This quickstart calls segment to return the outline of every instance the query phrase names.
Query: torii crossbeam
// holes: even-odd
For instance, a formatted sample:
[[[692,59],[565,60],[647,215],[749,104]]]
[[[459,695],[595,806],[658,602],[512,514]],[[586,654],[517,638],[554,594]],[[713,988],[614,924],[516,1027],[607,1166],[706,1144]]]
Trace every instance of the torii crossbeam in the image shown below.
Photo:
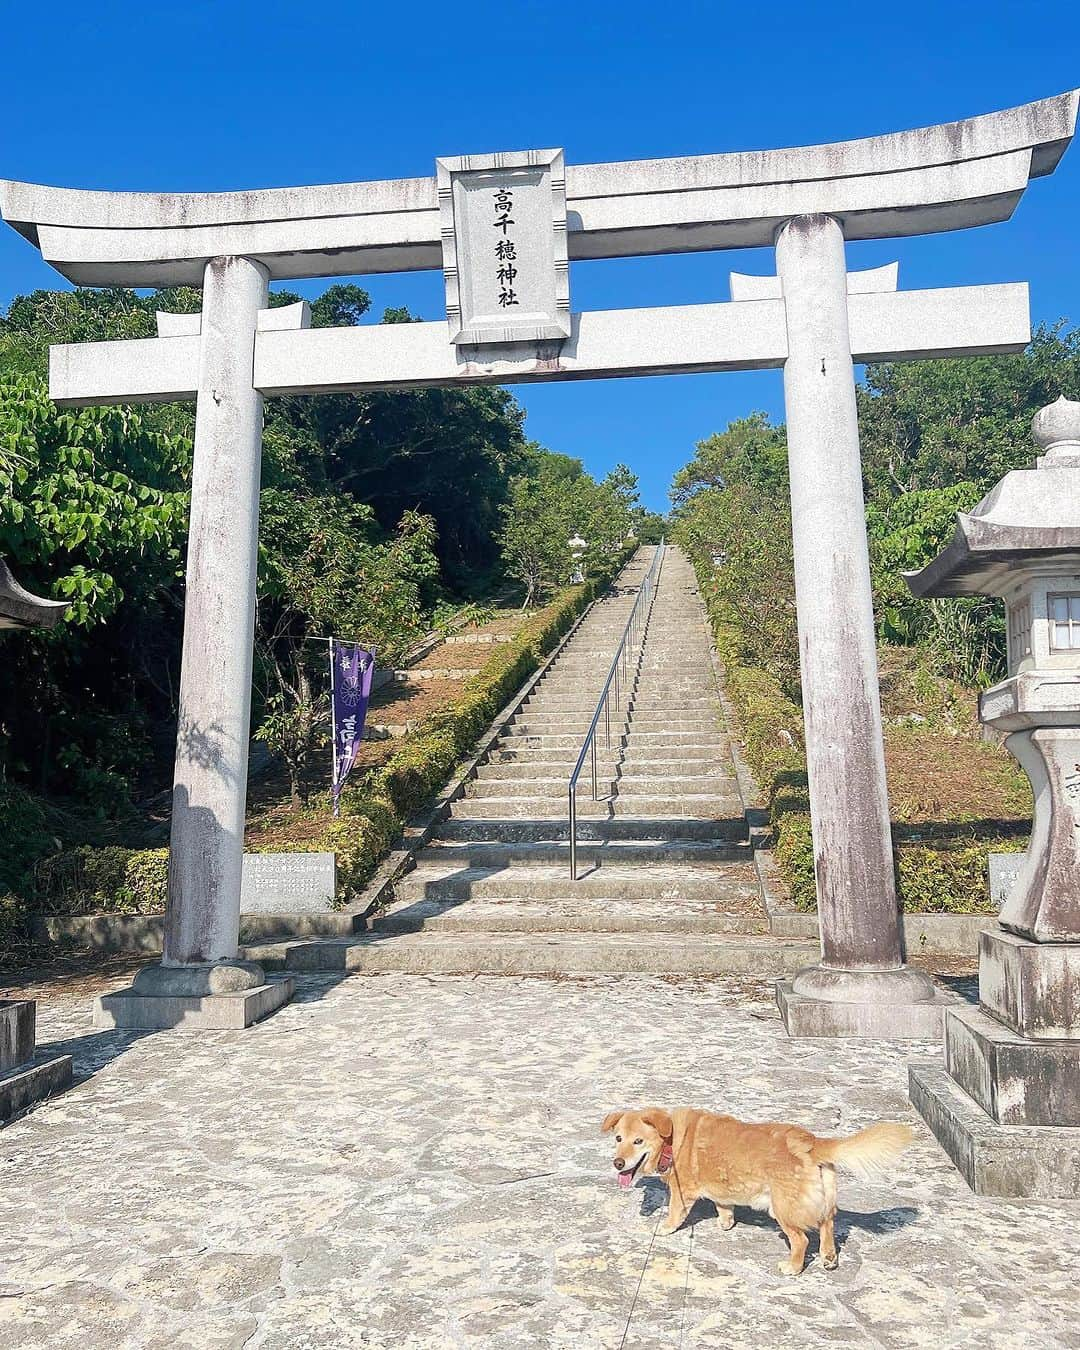
[[[847,273],[844,240],[901,237],[1008,220],[1030,180],[1053,172],[1075,132],[1078,91],[944,126],[831,145],[563,168],[561,151],[532,151],[439,161],[436,176],[405,180],[211,194],[87,192],[0,181],[0,212],[68,280],[82,285],[203,285],[202,316],[160,316],[158,339],[59,346],[51,351],[50,388],[58,404],[198,399],[168,907],[163,965],[140,977],[146,993],[188,993],[258,985],[262,973],[236,962],[247,762],[263,395],[572,379],[779,367],[784,370],[805,723],[823,961],[800,975],[782,1004],[789,1030],[819,1035],[864,1033],[872,1010],[886,1008],[891,1035],[935,1035],[940,1013],[930,981],[905,966],[893,870],[852,362],[1022,351],[1030,336],[1026,285],[1003,285],[897,292],[894,269]],[[776,278],[733,277],[730,303],[575,314],[564,323],[568,260],[774,245]],[[310,331],[305,308],[268,310],[270,280],[439,268],[446,272],[449,322]],[[519,241],[533,292],[519,319],[498,309],[476,247],[485,186],[522,209],[480,223],[506,230],[517,221],[542,248]],[[474,340],[506,322],[506,341]],[[503,289],[498,304],[520,305],[515,291]],[[486,322],[463,313],[488,306]]]

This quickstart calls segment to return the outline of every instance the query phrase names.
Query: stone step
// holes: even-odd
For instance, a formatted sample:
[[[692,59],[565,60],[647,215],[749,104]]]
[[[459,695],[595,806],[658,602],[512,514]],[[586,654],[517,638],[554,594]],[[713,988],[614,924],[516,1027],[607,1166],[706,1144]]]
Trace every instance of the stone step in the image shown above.
[[[429,897],[408,900],[371,921],[370,932],[382,934],[435,931],[453,933],[635,933],[649,935],[659,931],[674,934],[768,934],[768,917],[759,904],[741,898],[708,900],[631,899],[575,892],[571,898],[531,897],[525,901],[508,898],[462,899]]]
[[[663,815],[623,815],[591,818],[583,813],[578,817],[577,834],[579,843],[619,840],[675,842],[686,841],[746,840],[748,832],[745,817],[738,813],[709,818]],[[515,843],[554,840],[563,841],[569,839],[569,823],[565,815],[544,818],[510,815],[498,816],[475,813],[452,815],[439,826],[440,839],[455,841],[494,841]]]
[[[626,722],[629,731],[674,731],[703,732],[720,730],[717,715],[646,714],[641,717],[631,713],[628,720],[624,714],[617,718],[612,710],[612,724]],[[512,724],[522,734],[570,734],[579,729],[584,733],[591,726],[592,714],[547,712],[542,714],[522,713]]]
[[[703,699],[695,701],[679,697],[671,699],[653,699],[643,704],[641,698],[636,698],[623,710],[636,720],[642,720],[645,714],[661,717],[667,720],[681,716],[716,718],[719,704],[713,699]],[[554,714],[562,715],[577,714],[590,718],[596,709],[598,701],[553,695],[527,700],[521,711],[526,716]]]
[[[597,783],[599,792],[619,796],[663,793],[667,795],[694,795],[733,791],[734,774],[719,766],[710,774],[653,773],[628,776],[624,773],[608,774],[601,773],[598,766]],[[498,764],[481,769],[478,777],[469,784],[466,792],[471,796],[531,796],[542,797],[568,790],[569,773],[556,775],[550,772],[550,766],[514,766]],[[587,770],[584,766],[579,781],[584,783]],[[587,777],[591,788],[591,770]]]
[[[639,763],[648,766],[647,771],[686,764],[718,762],[718,753],[722,754],[724,746],[691,745],[672,747],[661,743],[628,747],[621,744],[621,739],[613,737],[610,749],[606,744],[602,727],[597,740],[598,765]],[[491,753],[489,763],[494,764],[549,764],[570,770],[576,762],[581,743],[562,747],[521,746],[503,740]]]
[[[388,934],[374,932],[343,941],[315,941],[281,945],[276,955],[273,948],[255,949],[272,969],[276,956],[289,971],[332,971],[362,974],[402,973],[455,975],[480,974],[588,976],[598,974],[746,975],[765,979],[791,973],[819,958],[819,945],[764,936],[654,931],[645,934],[564,932],[454,935],[443,932]]]
[[[718,903],[724,899],[755,897],[758,893],[755,870],[744,862],[714,863],[652,863],[641,866],[601,862],[579,872],[577,881],[571,881],[568,867],[535,864],[524,868],[456,867],[422,857],[415,869],[395,884],[395,895],[400,899],[443,899],[496,898],[504,900],[567,899],[577,895],[626,900],[697,900]]]
[[[734,776],[731,767],[714,759],[693,761],[678,758],[663,760],[606,760],[598,752],[597,773],[606,782],[630,783],[647,782],[651,784],[689,778],[714,780]],[[565,783],[577,760],[568,758],[563,762],[539,761],[510,763],[502,760],[486,763],[478,768],[478,779],[485,780],[519,781],[553,779]],[[581,774],[591,773],[591,757],[587,755]]]
[[[725,733],[718,726],[707,732],[687,731],[678,728],[657,732],[643,731],[639,728],[625,734],[620,727],[618,733],[620,739],[633,746],[657,746],[675,749],[680,753],[683,745],[699,746],[712,744],[719,752],[726,751],[729,742]],[[575,746],[580,750],[587,728],[580,732],[561,731],[555,732],[529,731],[527,727],[510,726],[499,744],[505,746],[518,744],[540,748],[562,748]],[[603,740],[605,733],[602,721],[597,730],[598,738]],[[612,739],[615,740],[616,728],[612,725]]]
[[[715,820],[742,815],[741,803],[734,794],[723,796],[716,794],[667,795],[636,795],[630,799],[593,802],[588,796],[579,796],[577,810],[578,818],[601,818],[637,815],[652,817],[670,816],[709,820]],[[540,820],[558,819],[568,813],[566,790],[550,797],[472,796],[459,799],[452,804],[452,816],[460,819],[534,818]]]
[[[744,867],[752,866],[753,854],[749,843],[732,840],[659,840],[646,841],[613,839],[597,843],[579,842],[577,850],[579,869],[609,864],[621,868],[657,862],[672,865],[711,863],[738,863]],[[425,848],[418,857],[448,868],[506,868],[557,867],[565,870],[569,863],[569,841],[545,839],[530,842],[456,841],[441,838]]]

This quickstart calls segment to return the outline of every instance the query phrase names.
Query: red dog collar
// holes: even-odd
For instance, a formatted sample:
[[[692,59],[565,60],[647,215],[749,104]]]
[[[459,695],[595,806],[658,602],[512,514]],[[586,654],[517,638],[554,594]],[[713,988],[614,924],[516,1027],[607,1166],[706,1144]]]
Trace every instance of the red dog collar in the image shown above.
[[[661,1150],[658,1161],[658,1173],[665,1174],[670,1171],[673,1165],[673,1152],[671,1143],[669,1142],[664,1144]]]

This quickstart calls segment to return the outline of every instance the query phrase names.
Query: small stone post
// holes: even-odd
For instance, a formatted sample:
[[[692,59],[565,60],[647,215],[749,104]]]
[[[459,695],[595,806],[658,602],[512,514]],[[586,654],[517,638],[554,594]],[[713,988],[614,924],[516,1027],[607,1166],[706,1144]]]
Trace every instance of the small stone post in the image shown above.
[[[784,372],[803,707],[823,961],[778,986],[778,999],[789,1035],[935,1035],[941,1023],[933,984],[926,976],[905,966],[893,864],[854,378],[848,323],[848,280],[841,226],[827,215],[797,217],[781,227],[776,244],[777,269],[785,305],[788,349]]]
[[[1036,470],[1011,471],[970,514],[961,514],[954,540],[937,559],[907,581],[917,595],[991,594],[1006,600],[1010,676],[980,696],[982,723],[1008,734],[1004,743],[1030,778],[1034,797],[1034,824],[1028,850],[1000,914],[1000,928],[980,934],[979,1007],[949,1009],[944,1022],[944,1063],[912,1064],[909,1075],[910,1098],[974,1190],[982,1194],[1080,1199],[1080,403],[1061,400],[1035,416],[1033,430],[1043,454]]]
[[[130,992],[98,1000],[102,1024],[129,1026],[199,1025],[222,1026],[245,1025],[286,1000],[292,991],[289,981],[267,986],[260,965],[237,960],[246,797],[256,587],[263,397],[253,386],[254,345],[259,313],[268,303],[268,272],[262,264],[242,257],[218,257],[207,263],[204,276],[201,347],[187,563],[185,618],[163,961],[138,973]],[[253,997],[217,1007],[212,996],[248,994]]]

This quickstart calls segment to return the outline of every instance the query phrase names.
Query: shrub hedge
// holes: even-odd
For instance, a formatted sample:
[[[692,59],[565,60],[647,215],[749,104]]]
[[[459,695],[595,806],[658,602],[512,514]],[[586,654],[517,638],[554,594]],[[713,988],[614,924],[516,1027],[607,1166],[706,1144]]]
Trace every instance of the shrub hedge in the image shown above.
[[[735,709],[747,759],[768,802],[775,854],[795,906],[802,911],[816,910],[816,888],[801,709],[785,695],[776,679],[768,672],[747,664],[747,648],[733,615],[721,599],[711,559],[696,557],[694,562],[714,634],[717,651],[726,673],[726,692]],[[909,912],[996,913],[989,891],[986,865],[987,851],[1023,851],[1027,842],[1014,838],[979,834],[979,827],[958,822],[956,829],[971,831],[966,839],[896,840],[894,845],[898,890],[903,909]]]
[[[464,683],[461,694],[450,705],[426,717],[382,766],[346,786],[341,799],[341,816],[327,820],[317,840],[266,846],[273,851],[301,852],[334,851],[337,855],[339,905],[346,905],[355,898],[399,838],[407,818],[436,798],[502,707],[537,668],[600,591],[609,584],[634,550],[629,548],[617,556],[606,571],[583,584],[565,589],[552,603],[529,618],[509,643],[495,645],[479,674]],[[34,906],[39,913],[58,916],[94,913],[160,913],[165,909],[168,850],[80,847],[58,852],[37,865],[34,880]]]

